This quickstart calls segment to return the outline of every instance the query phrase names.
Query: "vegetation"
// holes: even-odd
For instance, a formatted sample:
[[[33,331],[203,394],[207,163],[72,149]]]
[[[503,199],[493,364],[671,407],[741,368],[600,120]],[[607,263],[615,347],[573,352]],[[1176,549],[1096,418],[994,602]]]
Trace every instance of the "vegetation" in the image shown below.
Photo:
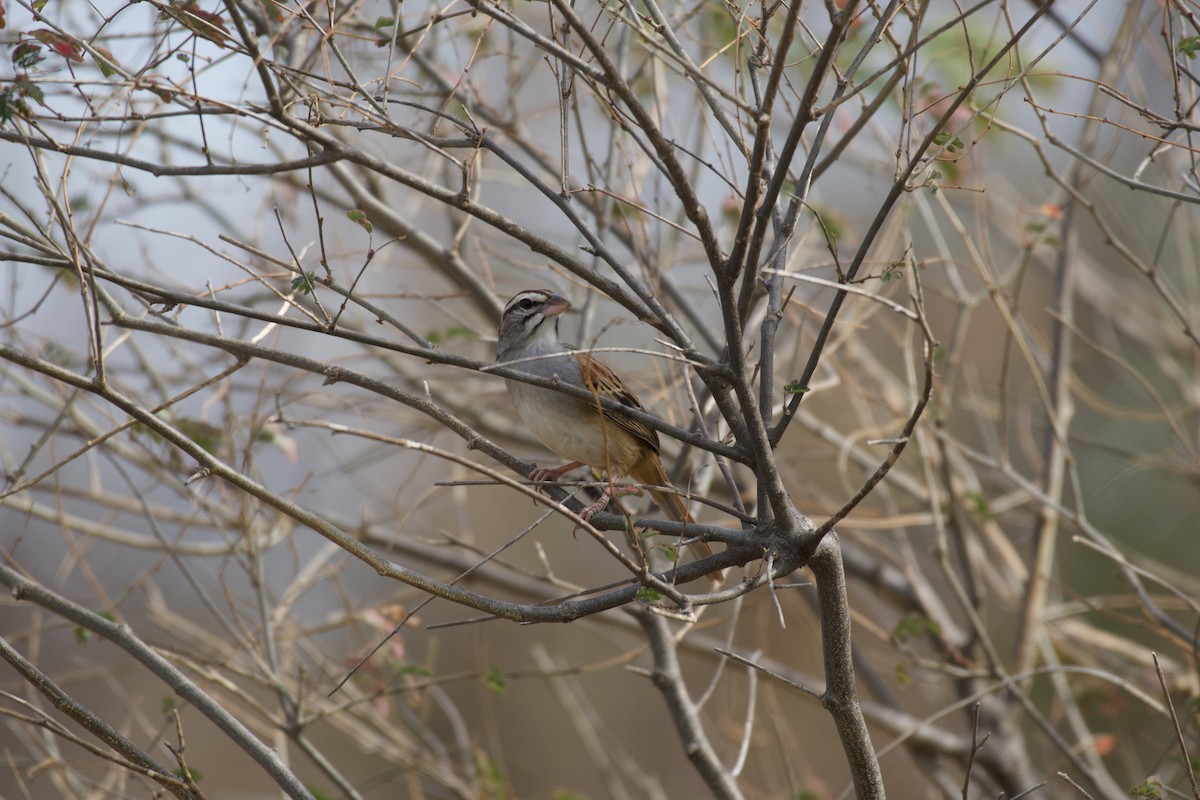
[[[0,0],[0,517],[2,784],[16,797],[791,797],[1053,798],[1196,797],[1200,573],[1194,521],[1200,513],[1200,183],[1196,155],[1200,19],[1188,2],[663,2],[294,3],[271,0],[145,0],[120,4]],[[698,523],[682,527],[630,495],[586,522],[576,516],[605,480],[582,472],[541,493],[524,476],[550,459],[514,418],[502,379],[538,380],[492,363],[503,303],[518,290],[544,286],[573,300],[562,333],[617,367],[637,393]],[[681,545],[697,537],[715,545],[708,559]]]

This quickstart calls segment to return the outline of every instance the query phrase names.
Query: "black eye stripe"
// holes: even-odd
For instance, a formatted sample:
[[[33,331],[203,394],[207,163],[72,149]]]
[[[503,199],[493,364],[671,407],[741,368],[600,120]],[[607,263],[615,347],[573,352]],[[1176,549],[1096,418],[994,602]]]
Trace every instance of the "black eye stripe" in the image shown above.
[[[530,291],[521,293],[511,299],[505,309],[505,313],[515,310],[527,312],[536,308],[545,303],[548,298],[545,292],[536,292]]]

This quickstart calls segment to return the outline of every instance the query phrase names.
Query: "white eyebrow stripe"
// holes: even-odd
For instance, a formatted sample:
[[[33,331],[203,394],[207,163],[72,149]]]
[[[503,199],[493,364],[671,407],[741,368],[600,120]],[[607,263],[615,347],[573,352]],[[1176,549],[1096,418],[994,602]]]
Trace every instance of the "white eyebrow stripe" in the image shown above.
[[[539,302],[545,302],[549,296],[546,292],[538,290],[527,290],[519,293],[512,298],[506,306],[504,310],[507,312],[516,306],[523,300],[528,299],[532,299]]]

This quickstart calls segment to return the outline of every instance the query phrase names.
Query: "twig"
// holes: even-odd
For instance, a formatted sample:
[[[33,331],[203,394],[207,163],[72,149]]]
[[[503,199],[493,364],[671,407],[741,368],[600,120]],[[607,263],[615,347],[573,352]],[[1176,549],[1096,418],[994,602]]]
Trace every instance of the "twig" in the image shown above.
[[[962,800],[969,800],[969,789],[976,755],[983,747],[990,735],[986,734],[981,741],[978,736],[979,732],[980,705],[978,701],[972,708],[972,729],[971,748],[966,765],[962,789]]]
[[[1174,705],[1164,672],[1159,661],[1157,653],[1151,653],[1164,699],[1174,730],[1177,742],[1180,748],[1181,761],[1187,773],[1191,787],[1192,795],[1195,800],[1200,800],[1200,788],[1197,784],[1196,776]]]

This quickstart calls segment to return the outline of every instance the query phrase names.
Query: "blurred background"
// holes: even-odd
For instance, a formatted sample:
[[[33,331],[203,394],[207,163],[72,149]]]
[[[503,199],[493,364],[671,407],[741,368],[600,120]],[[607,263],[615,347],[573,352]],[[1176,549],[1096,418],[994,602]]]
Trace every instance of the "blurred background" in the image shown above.
[[[517,474],[492,456],[556,463],[519,425],[499,377],[487,373],[502,305],[519,289],[549,287],[573,300],[561,333],[615,367],[652,414],[713,441],[732,442],[731,427],[669,329],[633,312],[643,286],[705,355],[719,360],[736,341],[781,433],[775,458],[794,505],[818,525],[851,501],[903,438],[902,456],[837,526],[849,583],[859,695],[892,797],[1045,797],[1190,796],[1197,730],[1200,293],[1195,135],[1200,26],[1187,4],[1139,2],[832,4],[755,4],[131,3],[117,7],[2,1],[0,93],[0,557],[7,572],[114,623],[179,670],[278,755],[314,797],[701,797],[715,790],[693,766],[650,669],[647,634],[621,607],[563,624],[515,624],[387,578],[289,509],[309,511],[388,562],[488,597],[528,607],[629,578],[621,564],[567,520],[469,465]],[[5,797],[142,797],[165,791],[54,704],[16,664],[17,653],[83,707],[212,798],[278,797],[281,786],[230,735],[125,650],[44,598],[4,594],[0,627],[9,666],[0,667],[0,793]],[[850,773],[832,721],[815,699],[778,678],[822,691],[821,625],[809,574],[805,571],[705,608],[696,623],[671,629],[705,735],[743,797],[850,797]],[[717,505],[692,504],[699,521],[738,530],[731,508],[760,511],[754,471],[664,435],[663,454],[676,484]],[[762,220],[762,242],[740,339],[725,326],[695,203],[727,256],[744,220]],[[258,488],[251,491],[208,469],[152,422],[158,420]],[[747,193],[752,163],[783,180],[764,212]],[[727,576],[727,587],[766,568],[752,559]],[[403,620],[405,624],[335,692],[337,684]],[[751,153],[764,107],[766,157]],[[856,291],[829,317],[838,282]]]

